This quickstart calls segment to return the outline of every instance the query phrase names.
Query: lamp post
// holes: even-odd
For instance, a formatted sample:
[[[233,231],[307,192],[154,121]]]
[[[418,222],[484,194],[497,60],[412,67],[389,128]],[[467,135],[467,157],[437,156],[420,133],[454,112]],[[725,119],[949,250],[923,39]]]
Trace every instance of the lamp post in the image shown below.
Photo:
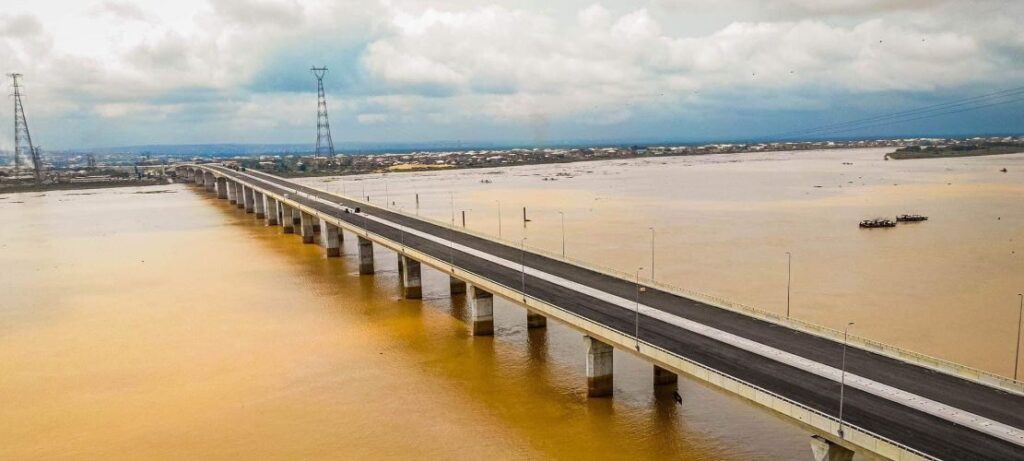
[[[1021,341],[1021,333],[1022,319],[1024,319],[1024,294],[1019,293],[1020,302],[1018,322],[1018,329],[1017,338],[1015,359],[1014,368],[1014,380],[1017,380],[1018,374],[1018,369],[1020,357]]]
[[[655,229],[652,227],[650,227],[651,235],[651,281],[653,282],[655,279],[654,263],[655,261]]]
[[[565,246],[565,216],[563,211],[557,211],[560,215],[561,219],[561,229],[562,239],[561,243],[562,247],[562,256],[564,259],[566,255]]]
[[[640,304],[639,300],[642,289],[640,283],[640,272],[645,268],[639,267],[636,272],[636,283],[635,306],[635,347],[638,352],[640,351],[639,340],[639,308]]]
[[[842,353],[841,378],[840,398],[839,407],[839,425],[838,434],[840,438],[844,438],[843,427],[843,410],[844,402],[845,380],[845,375],[846,353],[848,333],[849,327],[854,325],[854,322],[849,322],[844,329],[844,336]]]
[[[786,253],[787,257],[787,287],[786,310],[786,318],[789,319],[790,317],[790,311],[791,289],[791,253],[787,251]]]

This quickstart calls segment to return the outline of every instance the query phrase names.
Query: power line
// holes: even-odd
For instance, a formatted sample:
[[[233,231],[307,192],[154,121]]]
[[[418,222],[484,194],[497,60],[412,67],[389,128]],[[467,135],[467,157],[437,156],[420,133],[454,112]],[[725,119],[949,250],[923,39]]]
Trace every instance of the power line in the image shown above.
[[[852,131],[858,129],[877,126],[887,123],[900,123],[973,110],[1016,101],[1018,97],[1024,96],[1024,86],[966,98],[964,98],[902,111],[842,122],[806,129],[787,132],[770,137],[780,139],[787,139],[814,134],[819,135],[840,132]],[[962,108],[957,110],[949,109]]]
[[[1024,101],[1024,95],[1021,97],[975,106],[963,108],[956,110],[949,111],[894,121],[886,121],[860,126],[842,129],[832,130],[818,134],[833,134],[886,125],[894,123],[902,123],[931,118],[974,110],[1021,101]]]

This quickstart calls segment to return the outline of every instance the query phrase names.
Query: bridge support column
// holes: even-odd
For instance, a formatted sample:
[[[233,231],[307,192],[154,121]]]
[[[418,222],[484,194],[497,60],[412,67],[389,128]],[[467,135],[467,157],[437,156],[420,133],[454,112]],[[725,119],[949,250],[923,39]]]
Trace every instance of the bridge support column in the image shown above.
[[[494,331],[493,322],[493,294],[489,292],[485,291],[474,285],[468,283],[467,297],[470,307],[470,313],[471,331],[473,336],[492,336]]]
[[[314,219],[312,215],[304,212],[300,212],[300,233],[303,243],[311,244],[314,243],[314,230],[313,223]]]
[[[466,282],[450,276],[450,294],[452,295],[463,294],[467,292],[467,286]]]
[[[254,213],[255,210],[254,205],[254,191],[251,187],[243,185],[243,199],[244,209],[246,213]]]
[[[301,210],[298,209],[293,207],[291,217],[292,215],[292,221],[293,225],[297,226],[301,225]]]
[[[220,199],[227,199],[228,195],[227,178],[221,177],[216,180],[217,197]]]
[[[236,183],[233,181],[228,181],[226,185],[227,185],[228,200],[230,204],[237,204],[238,196],[236,187]]]
[[[810,442],[812,454],[814,461],[851,461],[854,455],[853,451],[840,445],[834,443],[818,435],[813,435]]]
[[[653,367],[653,381],[654,385],[665,385],[678,383],[678,375],[675,373],[655,365]]]
[[[584,339],[587,353],[586,366],[588,397],[600,397],[611,396],[613,393],[613,347],[590,336],[585,336]]]
[[[264,204],[266,223],[267,226],[274,226],[278,225],[278,218],[280,210],[278,208],[277,200],[274,198],[264,194]]]
[[[546,318],[542,314],[536,313],[528,309],[527,310],[527,328],[533,329],[534,328],[545,328],[547,323]]]
[[[292,217],[293,208],[282,201],[278,201],[279,209],[282,217],[280,223],[281,221],[282,230],[284,234],[290,234],[294,233],[294,227]]]
[[[193,170],[192,177],[193,183],[197,185],[203,185],[204,176],[200,170]]]
[[[240,210],[245,208],[244,202],[245,188],[241,183],[235,182],[236,200],[236,205]]]
[[[321,218],[320,225],[322,230],[321,235],[322,244],[325,249],[326,257],[336,257],[340,256],[340,241],[339,239],[340,231],[339,227],[333,224],[329,223],[325,220]]]
[[[255,219],[264,219],[266,215],[264,204],[264,194],[260,192],[253,190],[253,204],[255,212]]]
[[[216,180],[213,174],[207,172],[204,176],[204,184],[206,191],[211,192],[215,192]]]
[[[422,294],[421,266],[420,262],[403,255],[399,255],[399,276],[402,288],[404,298],[409,299],[422,299]]]
[[[372,240],[359,236],[358,241],[359,271],[360,275],[372,275],[374,272],[374,261]]]

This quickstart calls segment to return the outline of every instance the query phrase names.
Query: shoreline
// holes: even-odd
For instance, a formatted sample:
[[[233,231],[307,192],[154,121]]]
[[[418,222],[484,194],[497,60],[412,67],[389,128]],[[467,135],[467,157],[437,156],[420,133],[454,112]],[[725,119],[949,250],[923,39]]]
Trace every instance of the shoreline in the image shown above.
[[[1004,155],[1024,153],[1024,146],[1003,146],[999,147],[994,147],[970,150],[961,150],[943,149],[911,151],[895,151],[885,155],[886,159],[899,160],[932,159],[951,158],[974,157]]]
[[[473,163],[449,165],[443,167],[435,166],[428,166],[421,168],[401,168],[387,167],[374,169],[319,171],[311,173],[289,170],[283,171],[275,169],[262,168],[258,162],[246,161],[236,162],[238,165],[284,178],[308,178],[342,176],[353,176],[369,174],[410,173],[432,171],[445,171],[492,168],[511,168],[525,166],[563,164],[604,161],[613,160],[630,160],[652,158],[698,157],[712,155],[737,155],[757,153],[771,153],[825,150],[850,150],[870,148],[862,146],[845,146],[825,147],[819,146],[812,149],[789,149],[767,150],[680,152],[664,152],[639,154],[635,153],[578,158],[557,158],[529,159],[525,161],[501,164],[479,163]]]

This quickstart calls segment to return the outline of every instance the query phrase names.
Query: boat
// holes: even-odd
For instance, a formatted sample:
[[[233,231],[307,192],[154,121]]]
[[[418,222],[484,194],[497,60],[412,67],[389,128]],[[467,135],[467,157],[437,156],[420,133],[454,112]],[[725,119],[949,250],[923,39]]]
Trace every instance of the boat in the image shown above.
[[[915,214],[903,214],[896,217],[896,222],[917,222],[929,220],[927,216]]]
[[[894,227],[896,226],[896,222],[886,219],[878,218],[873,219],[869,219],[860,221],[859,227],[864,228],[879,228]]]

